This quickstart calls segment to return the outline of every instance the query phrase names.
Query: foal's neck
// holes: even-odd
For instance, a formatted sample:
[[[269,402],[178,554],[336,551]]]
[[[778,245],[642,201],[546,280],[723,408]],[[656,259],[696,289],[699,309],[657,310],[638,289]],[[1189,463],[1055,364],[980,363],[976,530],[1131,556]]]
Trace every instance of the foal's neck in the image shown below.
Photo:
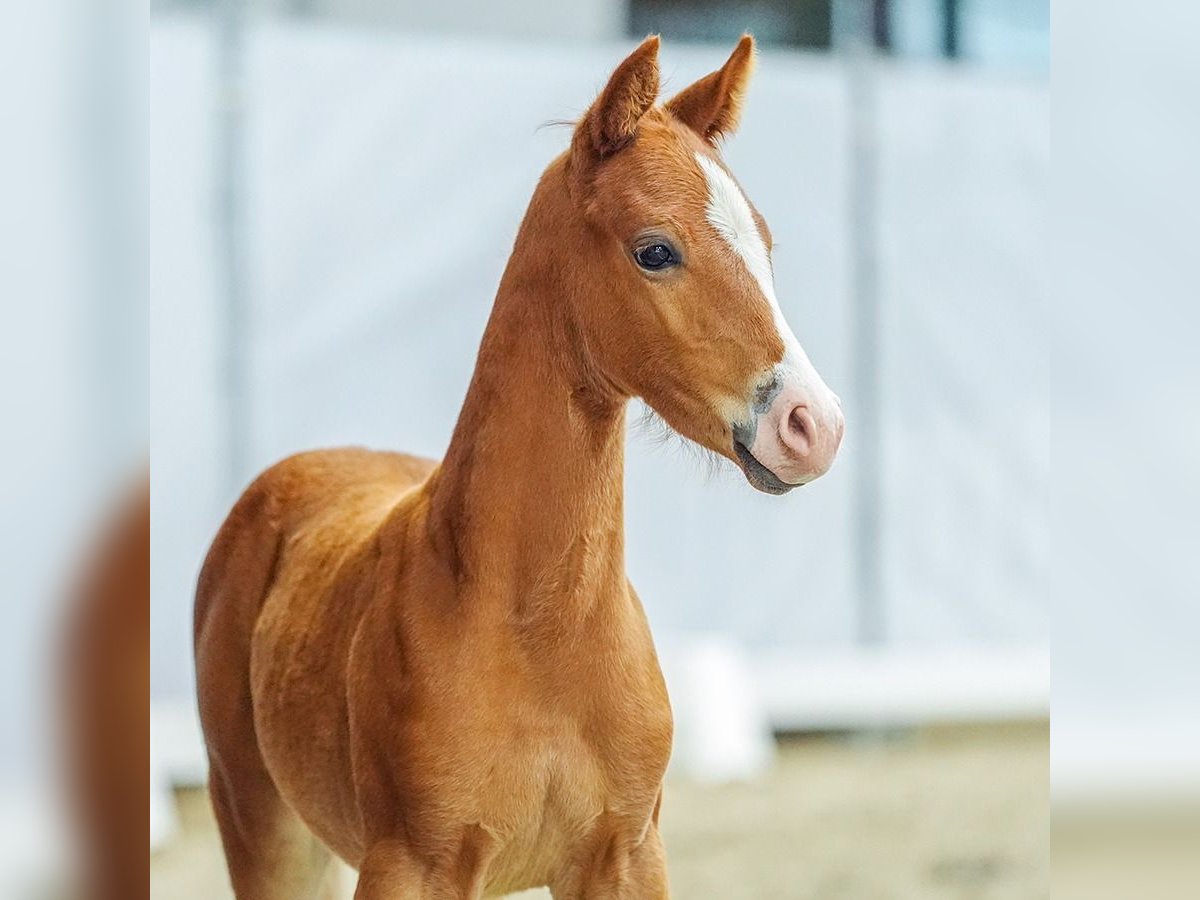
[[[571,317],[562,265],[570,256],[571,235],[538,233],[546,224],[570,219],[565,192],[553,179],[562,177],[552,166],[531,203],[500,286],[480,350],[474,375],[446,457],[432,484],[430,533],[439,553],[448,560],[460,582],[481,586],[492,596],[498,592],[524,610],[572,599],[577,609],[593,602],[609,588],[624,584],[623,545],[623,460],[625,399],[596,373]]]

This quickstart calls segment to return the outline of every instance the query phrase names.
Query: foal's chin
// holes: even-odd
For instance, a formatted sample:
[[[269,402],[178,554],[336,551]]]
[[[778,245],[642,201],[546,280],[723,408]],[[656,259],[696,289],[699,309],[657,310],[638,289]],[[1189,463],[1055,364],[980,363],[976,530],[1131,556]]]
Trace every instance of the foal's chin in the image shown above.
[[[788,483],[783,481],[773,472],[756,459],[744,445],[735,440],[734,449],[738,464],[750,485],[762,492],[774,495],[783,495],[805,483]]]
[[[782,480],[769,468],[761,463],[733,434],[735,429],[730,428],[717,435],[694,433],[682,423],[677,424],[646,402],[638,423],[643,432],[660,441],[675,441],[679,447],[692,449],[711,462],[715,469],[726,460],[733,462],[742,472],[751,486],[762,492],[777,496],[785,494],[811,480],[807,479],[799,483],[789,483]]]

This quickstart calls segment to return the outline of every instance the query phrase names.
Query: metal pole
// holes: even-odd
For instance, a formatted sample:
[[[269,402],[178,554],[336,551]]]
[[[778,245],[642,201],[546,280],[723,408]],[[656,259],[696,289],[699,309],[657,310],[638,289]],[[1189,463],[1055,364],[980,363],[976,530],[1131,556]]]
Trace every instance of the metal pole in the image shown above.
[[[882,559],[882,409],[880,391],[880,313],[878,291],[877,215],[878,207],[877,61],[875,47],[878,12],[874,0],[842,0],[842,41],[848,61],[851,126],[850,241],[852,265],[853,343],[853,377],[856,405],[849,427],[853,430],[856,466],[854,556],[857,640],[863,646],[877,646],[885,640],[886,632]]]
[[[956,59],[960,55],[959,38],[959,5],[958,0],[942,0],[942,35],[943,53],[949,59]]]
[[[245,0],[221,0],[218,12],[216,166],[217,271],[221,294],[221,325],[223,354],[220,376],[227,423],[226,456],[227,474],[232,486],[239,488],[247,475],[249,430],[248,391],[248,346],[245,277],[243,199],[245,195],[245,169],[243,152],[244,100],[243,72]]]

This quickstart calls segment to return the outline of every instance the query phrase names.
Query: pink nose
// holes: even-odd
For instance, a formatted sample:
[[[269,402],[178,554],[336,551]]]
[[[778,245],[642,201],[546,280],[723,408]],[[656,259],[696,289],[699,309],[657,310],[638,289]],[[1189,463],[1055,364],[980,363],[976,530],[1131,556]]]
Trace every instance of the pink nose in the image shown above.
[[[803,458],[808,456],[812,450],[816,433],[816,425],[806,406],[800,405],[793,408],[790,414],[785,419],[781,419],[779,430],[781,441],[796,458]]]
[[[827,470],[838,450],[844,433],[844,417],[839,407],[831,411],[830,421],[824,429],[819,426],[806,404],[795,405],[787,417],[781,417],[779,428],[780,441],[791,455],[798,460],[809,460],[819,467],[821,472]]]
[[[781,415],[778,427],[779,439],[786,453],[798,465],[785,467],[807,478],[815,478],[829,469],[838,451],[844,431],[844,419],[839,406],[826,410],[820,425],[807,404],[802,403],[793,407],[787,416]]]
[[[817,393],[819,400],[810,399],[810,392],[793,387],[784,390],[761,416],[751,453],[781,480],[789,484],[802,484],[821,476],[830,468],[839,449],[844,432],[844,419],[837,396],[826,389]]]

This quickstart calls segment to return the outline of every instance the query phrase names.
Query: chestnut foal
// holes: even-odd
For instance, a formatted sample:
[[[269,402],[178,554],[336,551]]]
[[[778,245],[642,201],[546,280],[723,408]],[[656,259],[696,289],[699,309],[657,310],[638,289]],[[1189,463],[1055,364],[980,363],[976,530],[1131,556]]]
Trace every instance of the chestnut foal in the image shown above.
[[[642,607],[626,578],[623,556],[623,446],[626,401],[640,395],[680,433],[734,461],[756,488],[777,494],[817,477],[830,466],[842,436],[841,410],[783,320],[773,291],[768,229],[722,164],[715,143],[735,128],[755,53],[747,35],[722,67],[658,107],[658,38],[648,38],[621,64],[536,188],[497,295],[465,403],[444,462],[352,449],[305,453],[276,464],[247,488],[217,535],[198,583],[195,635],[200,710],[211,764],[211,793],[238,900],[324,896],[331,886],[332,853],[358,870],[356,898],[477,898],[546,884],[557,898],[666,898],[667,869],[657,823],[672,734],[671,710]]]

